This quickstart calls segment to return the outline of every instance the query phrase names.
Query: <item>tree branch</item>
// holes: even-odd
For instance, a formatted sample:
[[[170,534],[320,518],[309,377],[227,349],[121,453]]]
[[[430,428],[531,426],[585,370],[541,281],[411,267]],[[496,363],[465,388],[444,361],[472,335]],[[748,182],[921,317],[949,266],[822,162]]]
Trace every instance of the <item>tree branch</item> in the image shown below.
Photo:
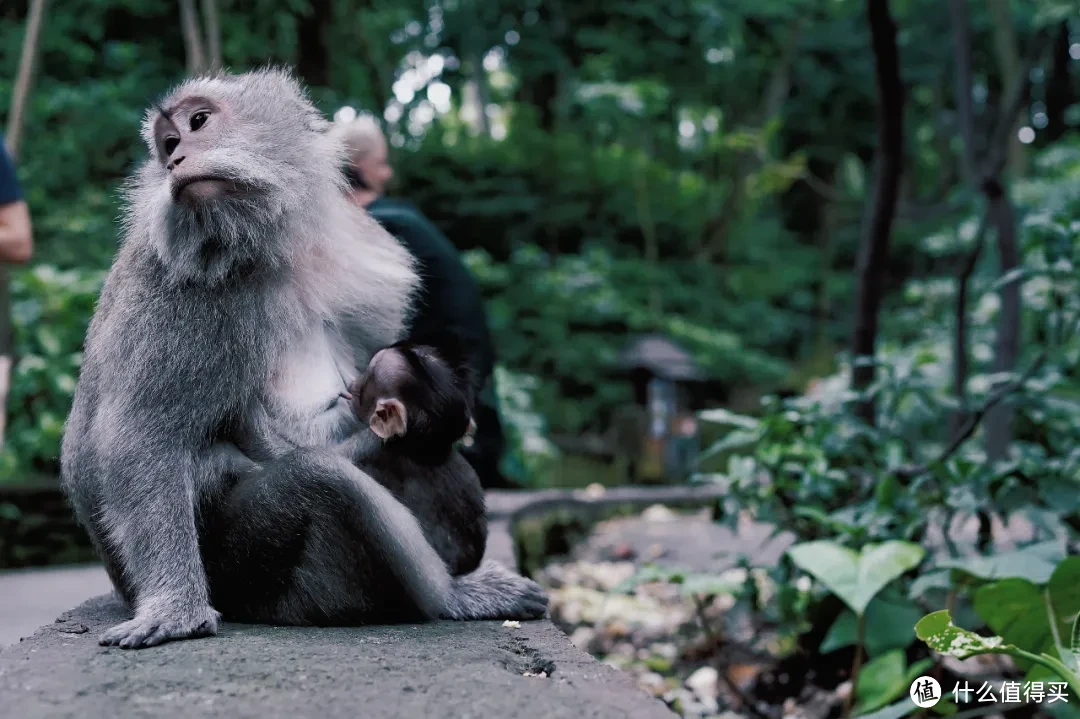
[[[201,73],[205,67],[205,63],[202,40],[196,11],[193,0],[179,0],[181,17],[181,26],[186,54],[187,71],[189,75]]]
[[[950,12],[953,28],[954,64],[954,92],[957,111],[959,128],[963,144],[963,152],[961,158],[962,175],[970,185],[975,185],[976,152],[974,118],[971,95],[972,89],[971,58],[971,33],[967,10],[967,0],[949,0]]]
[[[968,254],[957,278],[957,292],[955,304],[955,316],[953,350],[953,391],[961,406],[953,415],[950,436],[956,437],[961,430],[963,421],[968,411],[966,389],[968,369],[967,304],[969,282],[976,266],[983,247],[988,218],[984,215],[975,237],[973,246]]]
[[[7,150],[13,161],[17,159],[26,110],[30,94],[38,52],[40,32],[43,22],[46,0],[32,0],[26,26],[19,64],[17,77],[13,91],[11,107],[6,134]]]
[[[1039,371],[1048,357],[1048,350],[1044,349],[1024,373],[1014,381],[1000,387],[992,393],[978,410],[972,414],[957,434],[941,452],[931,462],[906,469],[903,474],[910,476],[916,476],[928,472],[931,466],[945,462],[972,436],[987,413],[994,408],[1009,395],[1019,389]]]
[[[216,0],[202,0],[201,4],[206,40],[206,69],[213,71],[219,70],[222,65],[220,28],[218,18]]]

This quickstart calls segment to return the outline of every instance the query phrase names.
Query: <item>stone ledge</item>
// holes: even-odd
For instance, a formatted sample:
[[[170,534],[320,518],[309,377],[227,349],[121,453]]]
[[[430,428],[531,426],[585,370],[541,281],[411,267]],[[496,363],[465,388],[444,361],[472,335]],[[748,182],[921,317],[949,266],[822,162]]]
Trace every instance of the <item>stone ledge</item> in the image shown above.
[[[5,716],[21,719],[105,717],[266,717],[336,719],[396,717],[554,718],[607,717],[655,719],[676,717],[662,702],[638,690],[628,676],[577,649],[551,621],[521,622],[519,629],[504,627],[501,622],[454,622],[350,628],[300,628],[226,623],[215,638],[170,643],[146,650],[126,651],[97,645],[100,632],[130,616],[120,601],[107,595],[91,599],[12,647],[0,651],[0,702]],[[512,525],[521,518],[560,507],[663,502],[698,504],[715,499],[715,489],[633,488],[610,490],[601,498],[577,491],[491,493],[488,556],[513,567]]]
[[[4,716],[21,719],[108,717],[264,717],[338,719],[409,717],[573,718],[584,717],[672,718],[665,704],[638,691],[628,676],[580,651],[549,621],[522,622],[520,628],[504,628],[501,622],[456,622],[352,628],[305,628],[226,624],[215,638],[169,643],[149,650],[127,651],[97,645],[99,632],[128,617],[121,603],[109,596],[92,599],[13,647],[0,652],[0,702]],[[547,671],[547,678],[522,676]]]

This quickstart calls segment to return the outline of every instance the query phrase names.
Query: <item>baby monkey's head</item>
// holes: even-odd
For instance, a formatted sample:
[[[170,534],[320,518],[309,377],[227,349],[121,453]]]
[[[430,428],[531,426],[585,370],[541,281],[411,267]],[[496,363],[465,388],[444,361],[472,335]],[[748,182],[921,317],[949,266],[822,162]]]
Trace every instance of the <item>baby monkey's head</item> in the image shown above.
[[[377,436],[398,446],[408,445],[410,452],[424,453],[447,451],[473,428],[471,378],[467,364],[459,357],[452,346],[441,345],[438,351],[432,345],[407,342],[400,342],[376,353],[363,374],[355,380],[350,388],[353,408],[357,415]]]

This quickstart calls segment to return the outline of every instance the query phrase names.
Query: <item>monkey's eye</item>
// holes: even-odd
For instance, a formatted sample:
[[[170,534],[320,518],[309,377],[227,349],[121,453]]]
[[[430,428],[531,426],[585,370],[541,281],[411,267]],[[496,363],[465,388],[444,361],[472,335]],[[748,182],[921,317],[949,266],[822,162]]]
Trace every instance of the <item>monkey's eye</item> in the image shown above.
[[[166,156],[170,156],[179,144],[180,142],[179,138],[174,136],[170,136],[165,139],[164,144],[164,148]]]
[[[197,131],[204,125],[210,116],[210,111],[202,110],[193,114],[190,119],[190,127],[191,131]]]

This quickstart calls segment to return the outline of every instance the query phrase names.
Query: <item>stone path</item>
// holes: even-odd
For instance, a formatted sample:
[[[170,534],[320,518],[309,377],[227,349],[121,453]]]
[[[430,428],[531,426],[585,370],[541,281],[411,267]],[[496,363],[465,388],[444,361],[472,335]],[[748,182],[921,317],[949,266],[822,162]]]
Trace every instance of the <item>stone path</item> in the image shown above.
[[[99,566],[86,566],[0,572],[0,648],[16,643],[23,637],[28,637],[40,626],[51,622],[63,612],[94,596],[111,591],[111,585],[103,568]]]

